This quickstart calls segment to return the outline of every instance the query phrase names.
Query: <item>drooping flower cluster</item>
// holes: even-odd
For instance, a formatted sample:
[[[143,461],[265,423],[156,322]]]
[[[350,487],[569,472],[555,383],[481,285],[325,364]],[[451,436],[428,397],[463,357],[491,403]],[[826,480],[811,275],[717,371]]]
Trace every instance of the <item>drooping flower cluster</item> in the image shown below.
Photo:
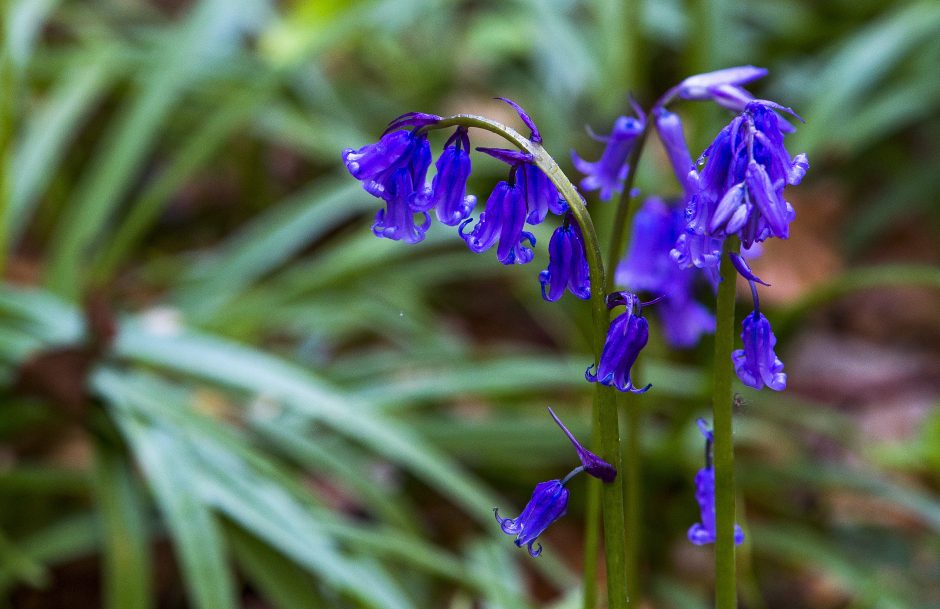
[[[655,309],[662,326],[665,339],[672,347],[685,348],[694,346],[702,334],[715,332],[715,317],[706,307],[693,299],[696,280],[701,274],[697,268],[681,268],[670,258],[670,251],[685,226],[683,210],[677,206],[671,207],[659,198],[650,197],[635,214],[628,254],[618,266],[615,277],[617,284],[663,296],[662,300]]]
[[[688,538],[694,545],[703,545],[715,542],[717,536],[715,494],[715,472],[712,461],[713,432],[707,426],[704,420],[698,419],[697,424],[705,439],[705,467],[699,470],[695,477],[695,484],[696,488],[695,497],[700,509],[701,522],[693,524],[688,531]],[[744,533],[736,523],[734,529],[734,545],[740,545],[744,540]]]
[[[614,467],[584,447],[565,426],[550,407],[550,415],[570,441],[576,450],[581,465],[570,472],[565,478],[547,481],[537,484],[529,501],[519,516],[515,518],[500,517],[498,508],[494,508],[494,515],[504,533],[517,536],[514,542],[518,547],[526,546],[530,555],[537,558],[542,552],[541,544],[534,548],[537,539],[549,525],[566,514],[569,492],[565,485],[576,475],[583,472],[599,479],[608,484],[615,480],[617,472]]]
[[[426,129],[442,120],[440,116],[424,113],[408,113],[392,121],[379,141],[356,150],[348,149],[343,152],[343,160],[350,173],[361,182],[368,193],[385,201],[386,207],[377,212],[372,231],[380,237],[414,243],[422,241],[431,224],[431,210],[442,224],[459,227],[458,232],[473,252],[481,253],[496,245],[498,259],[504,264],[525,264],[532,260],[535,238],[524,226],[542,223],[550,212],[559,215],[566,213],[567,205],[545,173],[536,166],[531,155],[522,151],[484,148],[480,150],[510,165],[509,178],[497,184],[487,200],[485,210],[471,229],[466,229],[473,219],[469,217],[476,204],[476,197],[467,193],[467,181],[472,172],[468,128],[459,126],[447,141],[436,163],[436,173],[429,185],[426,180],[432,157]],[[514,108],[531,131],[530,141],[540,143],[541,137],[534,123],[517,103],[500,98]]]
[[[591,371],[595,364],[590,365],[585,372],[586,379],[590,382],[595,382],[615,388],[622,392],[643,393],[649,390],[652,385],[648,384],[642,388],[634,387],[631,376],[631,369],[643,347],[647,344],[649,331],[647,320],[641,316],[642,303],[636,295],[628,292],[616,292],[608,296],[607,302],[609,310],[623,305],[626,310],[611,322],[600,358],[596,365],[596,372]]]

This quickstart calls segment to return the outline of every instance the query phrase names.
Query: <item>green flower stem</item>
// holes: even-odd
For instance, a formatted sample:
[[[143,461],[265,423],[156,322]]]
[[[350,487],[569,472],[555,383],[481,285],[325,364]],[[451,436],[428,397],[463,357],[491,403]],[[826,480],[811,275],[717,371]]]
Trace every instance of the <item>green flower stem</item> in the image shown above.
[[[720,272],[722,280],[718,288],[717,302],[712,406],[713,412],[716,519],[715,569],[716,575],[715,591],[716,609],[735,609],[737,602],[736,588],[735,551],[733,532],[735,517],[733,434],[733,408],[731,355],[734,343],[735,321],[735,290],[737,274],[727,253],[738,249],[737,237],[727,238],[725,250],[721,259]]]
[[[606,291],[597,287],[608,285],[595,227],[581,196],[551,156],[538,144],[532,142],[507,126],[480,116],[462,114],[444,118],[426,129],[439,129],[457,126],[480,128],[499,135],[520,149],[532,155],[533,161],[550,179],[565,199],[582,232],[590,272],[593,333],[593,347],[596,363],[599,359],[605,341],[610,319],[606,303]],[[609,609],[625,609],[627,605],[627,590],[625,575],[623,492],[621,484],[603,484],[602,489],[603,523]],[[592,441],[599,439],[599,456],[615,467],[618,472],[622,472],[618,417],[616,402],[616,390],[597,383],[594,396]],[[585,590],[594,585],[594,581],[585,581]],[[586,544],[589,548],[595,542],[589,539]]]

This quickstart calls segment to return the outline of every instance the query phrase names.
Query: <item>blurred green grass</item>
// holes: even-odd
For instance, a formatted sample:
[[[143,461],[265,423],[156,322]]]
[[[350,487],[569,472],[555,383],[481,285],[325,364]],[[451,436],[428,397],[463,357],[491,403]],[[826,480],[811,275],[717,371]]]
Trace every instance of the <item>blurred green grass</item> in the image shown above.
[[[496,94],[519,100],[537,120],[552,154],[563,162],[569,148],[589,149],[584,124],[598,130],[625,107],[628,90],[645,101],[695,69],[753,62],[773,74],[757,93],[791,105],[807,119],[789,148],[811,154],[808,206],[834,189],[848,206],[831,247],[848,268],[776,311],[790,341],[828,327],[815,313],[862,289],[940,285],[933,251],[898,255],[897,266],[881,267],[897,234],[937,235],[940,8],[935,2],[698,2],[365,0],[271,3],[258,0],[178,2],[17,0],[5,4],[0,82],[0,144],[4,161],[0,231],[7,282],[0,291],[0,372],[6,380],[0,424],[0,592],[8,606],[53,606],[56,591],[71,596],[69,606],[213,608],[244,606],[381,608],[576,606],[583,494],[575,491],[570,515],[547,537],[545,556],[530,562],[493,526],[491,508],[518,508],[535,482],[567,472],[570,450],[543,413],[547,403],[567,411],[575,433],[586,434],[586,312],[576,303],[543,304],[534,275],[545,262],[544,247],[529,267],[504,269],[488,256],[473,256],[439,226],[416,247],[377,240],[367,230],[376,203],[344,174],[338,151],[374,140],[390,118],[408,110],[489,112]],[[872,447],[850,412],[795,391],[782,396],[748,393],[740,421],[740,496],[750,541],[742,553],[742,598],[748,607],[940,608],[940,508],[935,413],[914,442]],[[645,432],[643,587],[652,607],[706,607],[711,584],[706,551],[689,548],[683,534],[696,517],[691,480],[701,454],[691,421],[705,409],[707,348],[678,356],[652,344],[643,370],[656,387],[644,400],[650,426]],[[24,395],[15,382],[36,355],[87,340],[84,305],[117,323],[116,343],[88,372],[89,394],[77,418],[51,395]],[[95,586],[70,589],[69,567],[93,556],[102,576]],[[692,108],[687,117],[698,150],[719,125],[717,116]],[[638,176],[644,192],[674,188],[652,155]],[[471,188],[483,194],[499,178],[496,164],[477,163]],[[50,367],[48,374],[83,380],[82,368]]]

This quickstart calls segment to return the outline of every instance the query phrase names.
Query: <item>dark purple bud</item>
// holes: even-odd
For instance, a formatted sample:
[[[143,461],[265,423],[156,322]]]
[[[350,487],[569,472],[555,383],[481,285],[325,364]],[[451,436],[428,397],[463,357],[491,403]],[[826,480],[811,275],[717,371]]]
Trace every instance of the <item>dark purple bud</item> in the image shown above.
[[[562,296],[566,288],[578,298],[585,300],[590,299],[590,272],[584,248],[583,239],[577,224],[573,222],[566,222],[555,230],[549,244],[549,254],[550,258],[548,267],[540,273],[539,280],[541,284],[543,298],[548,301],[558,301]]]
[[[551,408],[548,408],[550,415],[556,423],[562,430],[571,442],[575,448],[581,463],[586,473],[601,480],[606,483],[610,483],[616,478],[617,470],[610,464],[592,452],[586,449],[574,436],[560,420]]]
[[[713,89],[729,85],[738,87],[763,77],[769,72],[765,69],[752,66],[738,66],[691,76],[683,80],[677,87],[677,93],[679,97],[689,100],[706,100],[713,99]]]
[[[512,166],[516,166],[533,162],[532,155],[524,151],[497,148],[477,147],[478,151],[488,155]]]
[[[388,186],[384,191],[383,196],[386,202],[386,208],[377,211],[372,229],[373,233],[379,237],[395,240],[401,240],[407,243],[416,243],[423,240],[431,222],[429,216],[425,211],[417,214],[424,217],[421,225],[416,225],[414,219],[416,214],[410,207],[409,202],[412,197],[413,189],[411,175],[407,168],[400,168],[394,172]]]
[[[357,150],[350,148],[344,150],[342,155],[344,163],[352,176],[358,180],[363,181],[371,180],[399,162],[412,144],[412,134],[408,131],[400,130],[383,135],[377,143],[367,145]]]
[[[540,483],[536,486],[530,499],[520,515],[514,519],[499,517],[498,508],[494,508],[495,517],[504,533],[517,536],[514,543],[519,547],[526,546],[531,556],[536,557],[541,553],[543,547],[539,543],[537,548],[532,548],[537,538],[545,531],[547,527],[566,513],[569,492],[560,479]]]
[[[460,127],[447,142],[443,151],[436,163],[437,172],[429,189],[425,189],[418,202],[411,205],[417,211],[426,211],[434,207],[438,219],[445,225],[456,226],[469,215],[476,203],[476,196],[466,194],[467,181],[471,173],[471,162],[469,152],[469,141],[466,128]]]
[[[655,110],[655,125],[660,139],[669,158],[677,179],[682,187],[684,192],[691,193],[690,173],[694,168],[685,140],[682,122],[678,115],[663,108]]]
[[[441,120],[441,116],[431,114],[416,112],[411,112],[402,115],[392,120],[387,127],[385,133],[404,127],[409,127],[418,128],[435,124]]]
[[[732,354],[732,360],[737,375],[744,384],[758,390],[766,386],[775,391],[783,391],[786,386],[787,375],[783,372],[784,364],[776,355],[774,351],[776,340],[769,322],[763,314],[756,310],[743,319],[741,337],[744,345],[743,349],[735,350]]]
[[[695,477],[695,497],[700,509],[701,522],[692,525],[688,531],[688,538],[694,545],[702,545],[714,543],[717,537],[715,499],[715,473],[711,461],[711,448],[713,440],[712,431],[708,429],[704,420],[698,419],[697,424],[706,441],[706,467],[698,471]],[[734,529],[734,545],[740,545],[744,540],[744,533],[736,523]]]
[[[600,159],[593,163],[585,161],[572,150],[572,160],[576,168],[586,176],[579,185],[586,191],[600,190],[599,198],[605,201],[610,199],[615,192],[621,192],[630,169],[627,162],[637,138],[646,126],[643,118],[638,119],[622,116],[615,120],[612,131],[607,138],[607,145]]]
[[[744,257],[734,252],[729,252],[728,254],[737,272],[744,278],[749,281],[758,283],[765,286],[769,287],[772,285],[765,282],[755,275],[747,263]]]
[[[633,385],[631,377],[631,369],[643,347],[648,343],[648,323],[646,319],[632,311],[629,305],[626,311],[613,320],[610,325],[600,359],[596,366],[596,373],[592,373],[593,364],[587,368],[585,376],[588,381],[614,387],[623,392],[643,393],[650,389],[651,383],[640,390]],[[633,298],[624,298],[625,302],[636,302],[635,295],[627,295]]]
[[[534,122],[519,104],[507,98],[501,97],[494,98],[510,105],[516,111],[523,122],[531,131],[529,139],[534,143],[539,144],[542,140],[541,136]]]

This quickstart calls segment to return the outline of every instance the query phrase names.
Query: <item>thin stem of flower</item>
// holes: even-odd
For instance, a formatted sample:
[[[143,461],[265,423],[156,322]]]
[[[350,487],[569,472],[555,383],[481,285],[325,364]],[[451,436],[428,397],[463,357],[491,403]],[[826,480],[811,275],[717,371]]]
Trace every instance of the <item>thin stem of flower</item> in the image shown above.
[[[715,589],[716,609],[735,609],[737,604],[734,532],[735,512],[734,482],[732,369],[731,357],[734,341],[736,280],[737,274],[729,256],[723,255],[721,259],[720,272],[722,280],[718,287],[714,360],[713,365],[713,454],[715,474],[716,520],[715,569],[716,575]],[[735,236],[726,240],[725,252],[738,250],[738,241]]]
[[[572,478],[584,471],[584,466],[580,466],[575,468],[564,477],[561,481],[562,486],[566,485]]]
[[[624,492],[626,527],[625,545],[626,549],[626,578],[629,594],[627,607],[631,609],[637,606],[641,598],[640,577],[640,552],[642,537],[642,454],[641,446],[643,415],[641,404],[636,394],[622,395],[621,401],[626,405],[628,423],[627,434],[624,444]]]
[[[483,129],[494,133],[532,155],[533,161],[549,178],[567,202],[571,213],[581,229],[590,273],[594,363],[599,361],[610,321],[609,312],[606,306],[606,291],[607,279],[595,228],[582,197],[555,161],[541,146],[522,136],[513,129],[487,118],[473,115],[460,114],[444,118],[425,129],[441,129],[460,125]],[[602,484],[602,496],[608,599],[609,609],[625,609],[627,605],[627,589],[624,573],[624,520],[622,484]],[[592,441],[600,443],[591,447],[599,456],[613,466],[618,472],[622,471],[621,452],[615,389],[598,383],[595,387],[592,420],[593,424]],[[585,580],[585,590],[596,582]],[[593,543],[590,539],[586,541],[589,547]]]

